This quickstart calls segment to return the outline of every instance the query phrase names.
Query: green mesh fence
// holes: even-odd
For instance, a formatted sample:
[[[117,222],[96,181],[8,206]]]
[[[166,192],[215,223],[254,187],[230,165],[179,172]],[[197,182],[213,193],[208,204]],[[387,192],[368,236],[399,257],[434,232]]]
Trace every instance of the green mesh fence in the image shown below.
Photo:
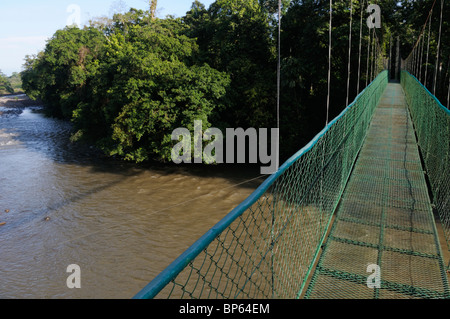
[[[311,274],[330,225],[336,208],[339,202],[364,141],[375,109],[387,85],[387,71],[383,71],[349,106],[306,146],[285,163],[276,174],[272,175],[246,200],[209,231],[142,290],[134,298],[196,298],[200,299],[235,298],[297,298],[301,296]]]
[[[334,220],[304,297],[314,299],[332,298],[337,299],[409,299],[413,298],[428,299],[445,299],[450,297],[449,287],[441,247],[412,123],[401,84],[389,83],[375,111],[362,148],[335,214]]]
[[[424,165],[430,185],[434,207],[439,215],[445,235],[448,247],[450,247],[450,111],[443,106],[416,78],[406,71],[402,71],[401,84],[404,89],[417,136],[419,148],[422,154]]]

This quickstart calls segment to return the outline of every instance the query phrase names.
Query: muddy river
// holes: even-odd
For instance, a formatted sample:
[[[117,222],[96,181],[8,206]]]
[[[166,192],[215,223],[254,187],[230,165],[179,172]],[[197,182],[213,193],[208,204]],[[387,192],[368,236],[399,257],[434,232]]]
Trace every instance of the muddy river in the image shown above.
[[[162,165],[137,165],[99,157],[95,151],[87,147],[71,144],[69,140],[70,123],[45,117],[39,106],[22,108],[0,107],[0,298],[131,298],[196,240],[250,194],[267,177],[260,175],[259,168],[232,166],[217,167]],[[81,288],[68,288],[68,265],[79,265]]]

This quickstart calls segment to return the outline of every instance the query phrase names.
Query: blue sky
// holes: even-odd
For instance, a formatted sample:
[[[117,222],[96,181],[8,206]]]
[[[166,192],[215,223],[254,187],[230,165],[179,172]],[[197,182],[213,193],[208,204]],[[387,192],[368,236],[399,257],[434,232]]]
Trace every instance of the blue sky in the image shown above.
[[[102,16],[112,16],[115,8],[123,8],[127,11],[131,7],[147,10],[148,6],[148,0],[12,0],[0,0],[0,70],[7,75],[21,71],[25,55],[35,54],[44,49],[46,40],[52,36],[57,30],[65,27],[68,21],[75,11],[68,11],[71,5],[77,6],[80,10],[80,21],[83,26],[92,18]],[[179,17],[184,15],[191,7],[193,0],[158,0],[157,16],[162,18],[169,14]],[[200,0],[207,8],[215,0]]]

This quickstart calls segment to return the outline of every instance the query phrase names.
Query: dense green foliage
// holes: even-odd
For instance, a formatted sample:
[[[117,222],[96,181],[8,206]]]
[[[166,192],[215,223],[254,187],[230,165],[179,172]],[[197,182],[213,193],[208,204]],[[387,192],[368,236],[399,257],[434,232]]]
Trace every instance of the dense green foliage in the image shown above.
[[[10,78],[9,78],[0,71],[0,94],[10,94],[14,93],[14,88],[11,83]]]
[[[229,83],[229,76],[197,61],[198,47],[195,40],[182,34],[186,27],[179,20],[171,19],[154,21],[148,25],[143,12],[133,10],[124,16],[118,14],[112,22],[101,31],[93,27],[82,29],[72,27],[57,31],[41,55],[28,61],[27,70],[23,72],[24,88],[31,97],[39,97],[45,104],[50,115],[71,119],[75,128],[73,139],[94,142],[109,155],[118,155],[126,159],[139,162],[151,159],[169,160],[172,145],[171,132],[178,127],[193,128],[194,119],[202,119],[206,129],[210,124],[208,120],[214,110],[222,108],[221,100]]]
[[[97,19],[81,30],[75,27],[58,30],[42,52],[36,56],[27,58],[22,76],[24,90],[32,98],[39,98],[44,102],[49,115],[69,119],[74,123],[73,140],[94,143],[108,154],[138,162],[149,160],[170,161],[170,151],[175,142],[171,140],[171,132],[180,126],[193,130],[194,120],[203,120],[204,129],[214,126],[223,130],[227,127],[276,127],[277,103],[277,86],[278,0],[217,0],[208,8],[196,0],[185,16],[178,18],[152,19],[152,11],[131,10],[124,14],[117,14],[111,19]],[[314,136],[325,125],[327,96],[329,1],[305,0],[283,0],[283,11],[281,41],[281,148],[283,158],[289,156]],[[349,98],[347,92],[350,17],[350,1],[334,1],[333,11],[330,119],[340,113],[346,105],[347,97],[351,101],[371,81],[378,71],[387,65],[393,39],[400,35],[402,56],[411,50],[411,37],[419,32],[431,6],[432,0],[414,1],[383,1],[382,6],[383,29],[376,29],[377,56],[367,55],[369,32],[365,22],[368,15],[360,1],[353,0]],[[436,52],[436,23],[434,23],[430,52]],[[449,56],[448,37],[443,48],[444,56]],[[448,74],[441,74],[442,82],[448,79]],[[444,60],[444,69],[448,71],[448,61]],[[441,92],[449,86],[441,85]]]

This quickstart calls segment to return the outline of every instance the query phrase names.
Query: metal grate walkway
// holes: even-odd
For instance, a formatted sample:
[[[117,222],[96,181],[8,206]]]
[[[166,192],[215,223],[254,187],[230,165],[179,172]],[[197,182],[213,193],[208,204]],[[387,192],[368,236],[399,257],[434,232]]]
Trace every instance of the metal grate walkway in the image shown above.
[[[393,298],[448,298],[449,290],[446,272],[425,179],[420,159],[413,127],[406,104],[402,87],[398,84],[389,83],[374,115],[363,147],[341,201],[334,223],[304,297],[313,299],[328,298],[388,299]],[[369,288],[367,284],[368,277],[374,272],[368,272],[368,265],[379,265],[380,288]]]

